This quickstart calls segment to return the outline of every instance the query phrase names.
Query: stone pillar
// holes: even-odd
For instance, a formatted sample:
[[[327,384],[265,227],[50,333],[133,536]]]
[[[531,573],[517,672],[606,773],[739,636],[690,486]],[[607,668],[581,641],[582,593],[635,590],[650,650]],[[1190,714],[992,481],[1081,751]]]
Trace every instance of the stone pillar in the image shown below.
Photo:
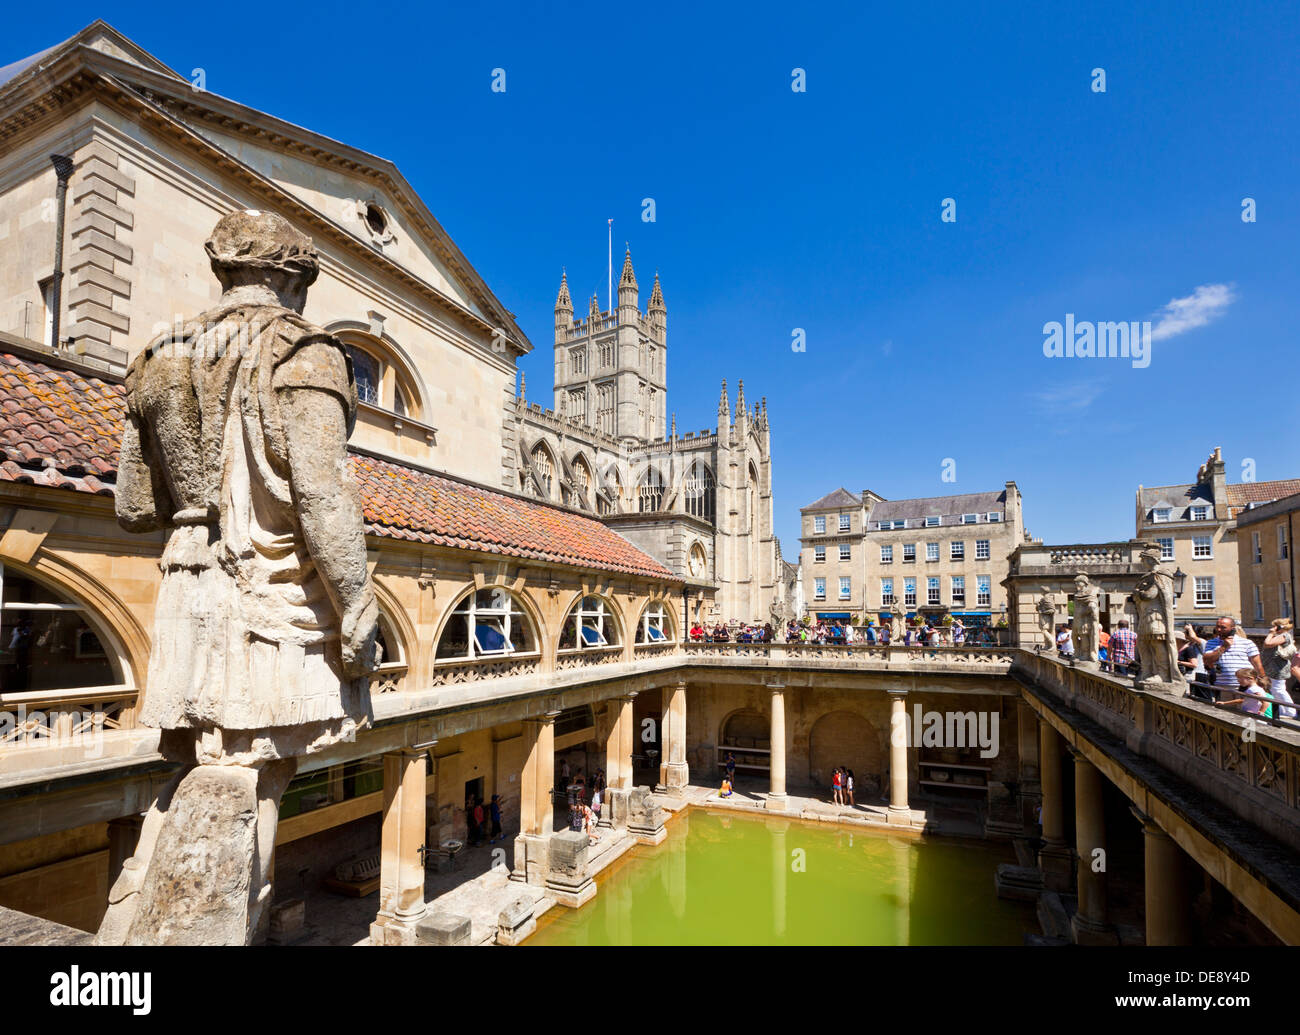
[[[408,748],[386,754],[383,759],[384,801],[381,842],[381,869],[379,911],[371,930],[371,945],[403,945],[416,943],[416,925],[425,916],[424,881],[424,863],[420,852],[426,833],[426,788],[428,753],[426,749]]]
[[[634,730],[633,705],[635,693],[614,699],[607,703],[609,717],[606,741],[606,788],[599,827],[623,829],[627,826],[628,808],[628,796],[633,784],[633,770],[632,757]]]
[[[555,766],[554,761],[554,723],[559,711],[523,721],[523,743],[525,759],[521,776],[520,832],[515,841],[514,868],[510,878],[542,886],[546,883],[549,867],[549,843],[553,831]]]
[[[890,742],[890,802],[887,816],[888,822],[910,824],[911,816],[908,794],[908,736],[905,695],[891,693]]]
[[[624,716],[623,698],[616,698],[606,702],[605,768],[607,788],[611,790],[625,789],[622,773],[622,733],[621,726]]]
[[[660,770],[660,782],[655,790],[676,797],[683,796],[689,781],[689,772],[686,760],[686,683],[682,681],[663,688],[663,698],[661,724],[661,750],[663,754]]]
[[[786,806],[786,735],[784,697],[784,685],[768,685],[770,696],[770,789],[766,807],[782,812]]]
[[[633,703],[637,693],[633,692],[619,698],[620,772],[620,790],[630,791],[634,785],[633,755],[634,751],[635,734]]]
[[[1047,889],[1059,892],[1069,890],[1072,876],[1072,855],[1064,838],[1061,737],[1048,721],[1039,720],[1039,771],[1042,796],[1040,816],[1044,843],[1039,852],[1039,866],[1043,873],[1043,883]]]
[[[1040,736],[1037,717],[1032,708],[1022,699],[1017,699],[1018,782],[1019,810],[1022,829],[1036,835],[1035,810],[1041,803],[1040,762]]]
[[[1193,931],[1191,922],[1193,897],[1190,882],[1190,860],[1179,846],[1149,817],[1134,807],[1132,811],[1142,824],[1144,839],[1146,945],[1151,946],[1192,945]]]
[[[1073,751],[1075,770],[1075,800],[1078,906],[1070,924],[1077,944],[1117,944],[1116,935],[1107,923],[1106,852],[1105,815],[1103,793],[1103,778],[1099,770],[1080,752]]]

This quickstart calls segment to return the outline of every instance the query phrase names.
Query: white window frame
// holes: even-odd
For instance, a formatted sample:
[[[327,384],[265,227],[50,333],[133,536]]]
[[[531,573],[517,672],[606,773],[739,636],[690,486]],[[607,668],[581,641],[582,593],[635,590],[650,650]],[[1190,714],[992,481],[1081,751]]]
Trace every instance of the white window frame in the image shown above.
[[[927,578],[927,605],[936,605],[941,604],[941,584],[939,576],[931,576]]]
[[[511,593],[499,587],[486,587],[470,591],[452,611],[452,615],[465,615],[468,654],[438,657],[438,647],[441,643],[442,635],[434,648],[435,663],[491,657],[527,656],[538,653],[540,641],[537,631],[523,607]],[[484,649],[478,644],[477,625],[491,626],[499,622],[498,630],[505,640],[501,649]],[[510,639],[516,619],[521,620],[532,641],[532,650],[517,650]],[[507,603],[484,606],[478,605],[478,595],[484,591],[502,595]],[[445,624],[441,635],[447,634]]]
[[[1191,507],[1189,511],[1191,520],[1198,521],[1208,520],[1208,507],[1204,505],[1196,505]]]
[[[842,562],[846,562],[851,561],[851,544],[841,543],[839,546],[839,560]]]
[[[1262,548],[1260,535],[1258,531],[1251,532],[1251,539],[1252,563],[1257,564],[1262,563]]]
[[[1287,528],[1285,524],[1276,525],[1278,545],[1278,560],[1284,560],[1289,558],[1289,543],[1287,537]]]
[[[903,605],[904,609],[916,607],[916,577],[908,577],[904,579],[904,596]]]
[[[965,561],[965,540],[959,541],[950,541],[950,561]]]
[[[1164,561],[1173,560],[1175,557],[1174,537],[1170,536],[1158,536],[1155,540],[1160,549],[1160,560]]]
[[[939,561],[940,557],[939,542],[926,542],[926,563]]]
[[[892,607],[895,602],[895,598],[893,588],[893,578],[881,578],[881,594],[880,598],[882,607]]]
[[[961,515],[961,524],[978,524],[979,517],[977,513],[971,513]]]
[[[1279,589],[1279,608],[1280,612],[1279,617],[1284,618],[1293,618],[1289,592],[1289,588],[1287,582],[1280,582],[1278,587]]]
[[[602,597],[586,594],[574,604],[565,620],[565,626],[570,622],[575,622],[574,634],[575,646],[559,649],[556,653],[566,653],[618,646],[617,621],[613,611]],[[594,634],[594,642],[589,642],[585,633],[589,628]],[[595,606],[588,606],[594,600]]]
[[[814,578],[814,600],[826,600],[825,577]]]
[[[887,564],[893,562],[893,544],[880,544],[880,563]]]
[[[1215,607],[1214,576],[1194,576],[1194,606],[1198,608],[1211,608]],[[1208,594],[1203,595],[1202,588],[1204,584],[1208,584]]]
[[[814,545],[814,563],[824,563],[826,559],[826,549],[825,545]]]
[[[1172,518],[1172,508],[1165,507],[1153,508],[1152,513],[1152,523],[1169,523]]]
[[[839,600],[847,600],[851,598],[851,576],[839,576]]]
[[[996,523],[1001,521],[1002,517],[1001,512],[988,512],[986,515],[986,521],[990,523]]]
[[[672,618],[669,609],[665,607],[662,600],[650,600],[643,610],[637,626],[637,644],[672,642]]]
[[[933,527],[939,527],[941,522],[941,516],[930,515],[925,517],[924,522],[924,527],[928,528]]]
[[[847,513],[841,513],[838,517],[838,530],[841,532],[849,532],[851,529],[851,515]]]
[[[825,515],[814,516],[814,534],[825,534],[826,530],[826,519]]]
[[[977,575],[977,595],[976,606],[983,607],[991,607],[991,575]]]
[[[965,575],[952,575],[950,578],[950,600],[953,606],[960,605],[964,607],[966,602],[965,589]]]
[[[1254,617],[1257,622],[1262,622],[1264,617],[1264,612],[1262,594],[1262,587],[1256,583],[1253,587]]]
[[[916,543],[904,543],[902,561],[905,563],[916,562]],[[909,549],[911,552],[911,557],[908,556]]]
[[[1192,553],[1193,559],[1213,559],[1214,555],[1213,542],[1213,536],[1205,535],[1207,536],[1194,536],[1192,539]]]
[[[976,539],[975,560],[986,560],[991,559],[991,540],[984,540]]]

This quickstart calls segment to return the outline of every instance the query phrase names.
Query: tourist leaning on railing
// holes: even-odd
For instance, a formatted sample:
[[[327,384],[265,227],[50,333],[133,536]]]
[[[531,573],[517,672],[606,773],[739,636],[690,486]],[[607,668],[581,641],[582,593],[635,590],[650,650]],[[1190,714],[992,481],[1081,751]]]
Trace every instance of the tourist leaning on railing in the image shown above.
[[[1269,683],[1271,696],[1289,704],[1294,703],[1286,687],[1288,677],[1300,660],[1293,637],[1293,621],[1287,618],[1278,618],[1272,622],[1269,634],[1265,637],[1261,663]],[[1296,717],[1296,708],[1281,706],[1281,714],[1286,717]]]

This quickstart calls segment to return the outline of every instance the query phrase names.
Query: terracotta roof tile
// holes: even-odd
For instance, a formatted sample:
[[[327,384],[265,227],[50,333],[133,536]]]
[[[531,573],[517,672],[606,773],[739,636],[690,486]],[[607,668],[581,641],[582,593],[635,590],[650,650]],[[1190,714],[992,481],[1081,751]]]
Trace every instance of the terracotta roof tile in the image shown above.
[[[349,460],[359,482],[367,531],[374,535],[678,582],[668,570],[596,519],[385,460],[353,453]],[[125,387],[0,351],[0,481],[22,482],[112,496],[125,408]]]
[[[1227,486],[1227,502],[1233,515],[1251,503],[1265,503],[1300,492],[1300,478],[1273,481],[1234,483]]]

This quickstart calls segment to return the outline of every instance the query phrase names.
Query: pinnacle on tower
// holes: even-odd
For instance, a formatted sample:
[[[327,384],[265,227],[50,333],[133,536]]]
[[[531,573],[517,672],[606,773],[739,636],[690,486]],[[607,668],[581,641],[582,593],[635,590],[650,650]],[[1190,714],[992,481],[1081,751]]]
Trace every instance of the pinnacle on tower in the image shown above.
[[[567,282],[567,273],[562,267],[562,279],[557,296],[555,307],[556,313],[565,312],[572,313],[572,304]]]
[[[723,379],[721,385],[721,395],[718,409],[720,424],[720,428],[723,422],[723,418],[726,418],[725,423],[729,425],[730,421],[729,417],[730,411],[727,383],[726,379]]]
[[[589,318],[595,320],[599,319],[601,312],[597,294],[593,294],[590,301],[589,308]]]
[[[738,415],[746,413],[743,384],[743,379],[738,381],[738,393],[736,407],[736,411]]]
[[[674,410],[671,419],[671,425],[670,438],[675,440],[677,437],[676,415]]]
[[[660,283],[658,271],[656,271],[651,295],[649,300],[648,307],[648,311],[665,311],[666,309]]]
[[[625,259],[619,283],[619,291],[620,295],[627,289],[634,291],[639,290],[635,277],[630,256],[630,247],[625,251]]]
[[[519,397],[521,401],[526,401],[526,373],[521,371],[520,376],[520,390]]]

